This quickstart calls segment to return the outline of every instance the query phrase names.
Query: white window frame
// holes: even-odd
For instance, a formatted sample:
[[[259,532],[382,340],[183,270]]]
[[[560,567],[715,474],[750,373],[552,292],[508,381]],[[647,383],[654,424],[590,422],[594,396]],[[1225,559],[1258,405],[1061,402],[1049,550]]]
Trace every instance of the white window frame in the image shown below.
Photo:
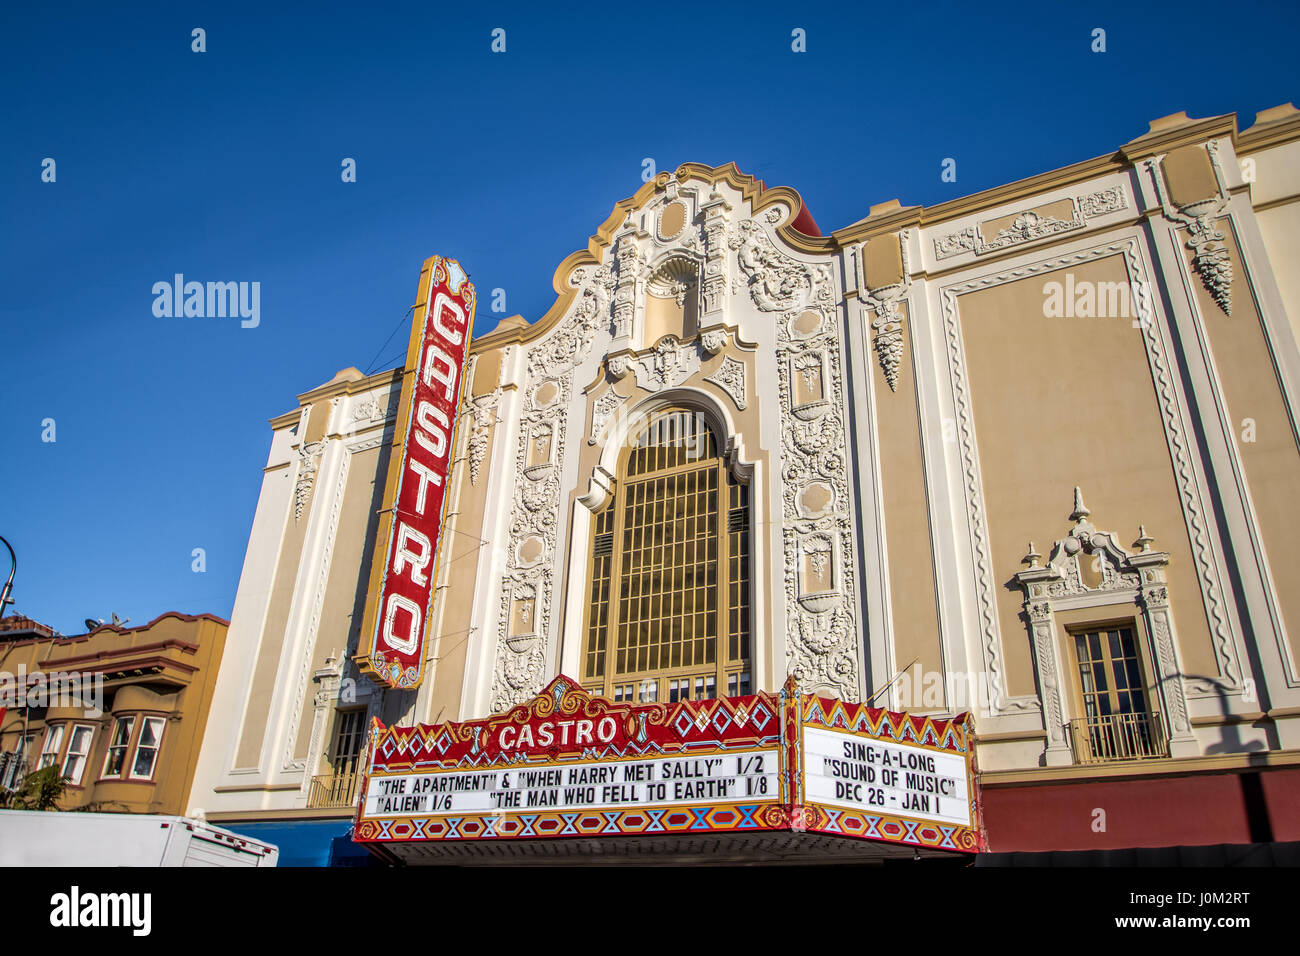
[[[116,717],[107,744],[105,756],[100,779],[114,780],[121,779],[128,765],[127,759],[131,752],[136,728],[136,715],[130,714]],[[116,774],[110,774],[108,769],[114,750],[119,748],[113,743],[117,738],[117,729],[123,721],[129,724],[126,742],[119,746],[123,753],[123,760],[121,768]]]
[[[60,755],[63,747],[63,742],[66,725],[62,723],[47,725],[45,738],[43,742],[36,769],[40,770],[52,765],[58,764]],[[49,748],[52,740],[54,744],[53,749]]]
[[[62,760],[62,776],[70,785],[80,786],[85,774],[89,756],[93,747],[95,732],[95,725],[86,723],[73,723],[71,727],[71,732],[68,736],[68,744]],[[78,730],[84,730],[89,731],[84,750],[79,752],[73,752],[73,744],[76,739]],[[68,774],[68,762],[75,757],[81,759],[74,778]]]
[[[128,779],[135,780],[153,780],[155,774],[164,734],[166,722],[166,718],[161,716],[141,715],[141,721],[139,729],[136,733],[135,745],[132,749],[132,758],[129,765]],[[158,729],[156,735],[156,743],[152,746],[153,754],[148,774],[138,774],[135,769],[138,761],[145,729],[151,722],[156,722]]]

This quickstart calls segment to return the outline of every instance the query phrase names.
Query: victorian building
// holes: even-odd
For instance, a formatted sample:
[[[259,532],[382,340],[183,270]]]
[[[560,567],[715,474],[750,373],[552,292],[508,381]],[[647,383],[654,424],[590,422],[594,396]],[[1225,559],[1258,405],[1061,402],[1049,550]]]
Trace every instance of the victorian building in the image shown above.
[[[180,815],[187,809],[227,631],[227,621],[210,614],[191,615],[169,612],[140,627],[101,625],[84,635],[64,636],[31,619],[13,616],[0,622],[0,800],[10,806],[31,772],[57,766],[65,785],[56,807],[69,810]]]
[[[984,847],[997,852],[1300,841],[1300,571],[1286,551],[1297,538],[1300,281],[1291,265],[1300,249],[1300,111],[1267,110],[1243,133],[1233,117],[1168,116],[1114,153],[929,208],[882,202],[861,220],[823,235],[794,189],[767,186],[734,167],[687,164],[640,187],[556,271],[557,302],[536,322],[510,318],[471,342],[421,687],[387,691],[360,674],[354,659],[373,590],[371,568],[406,371],[340,372],[271,422],[270,449],[222,666],[189,807],[225,827],[316,827],[322,841],[348,832],[368,716],[403,725],[480,718],[528,700],[560,673],[614,702],[680,701],[777,691],[791,674],[805,691],[936,717],[972,713]],[[419,315],[432,279],[427,263],[416,293]]]

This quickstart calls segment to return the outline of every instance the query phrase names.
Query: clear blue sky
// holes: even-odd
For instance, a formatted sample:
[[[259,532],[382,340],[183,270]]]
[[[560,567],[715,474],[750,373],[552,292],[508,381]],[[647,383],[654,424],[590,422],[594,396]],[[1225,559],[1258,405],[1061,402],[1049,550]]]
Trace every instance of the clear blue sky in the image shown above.
[[[71,634],[114,611],[140,624],[167,610],[230,614],[269,443],[267,418],[297,406],[295,396],[352,364],[365,369],[413,300],[422,259],[435,252],[459,257],[481,291],[480,333],[497,321],[482,290],[506,289],[508,310],[535,321],[553,302],[552,273],[640,183],[643,158],[668,171],[685,161],[726,163],[802,193],[824,232],[862,218],[872,203],[932,204],[1108,152],[1146,130],[1148,120],[1185,108],[1194,117],[1236,112],[1245,127],[1259,110],[1297,98],[1297,3],[1129,3],[936,4],[603,4],[573,11],[563,5],[303,4],[286,13],[277,3],[5,4],[0,16],[0,319],[4,365],[0,412],[0,531],[19,551],[15,609]],[[191,279],[261,282],[260,326],[244,330],[235,319],[155,318],[151,287],[179,272]],[[405,331],[380,356],[383,368],[398,365]],[[357,183],[340,182],[342,158],[357,159]],[[944,157],[957,159],[957,183],[939,181]],[[191,53],[192,28],[206,29],[207,53]],[[1094,27],[1107,30],[1105,54],[1089,50]],[[506,29],[506,53],[490,52],[494,27]],[[792,29],[806,30],[807,53],[791,52]],[[206,573],[191,572],[193,548],[206,549]],[[44,158],[56,160],[56,183],[40,181]],[[56,420],[55,443],[41,441],[45,418]]]

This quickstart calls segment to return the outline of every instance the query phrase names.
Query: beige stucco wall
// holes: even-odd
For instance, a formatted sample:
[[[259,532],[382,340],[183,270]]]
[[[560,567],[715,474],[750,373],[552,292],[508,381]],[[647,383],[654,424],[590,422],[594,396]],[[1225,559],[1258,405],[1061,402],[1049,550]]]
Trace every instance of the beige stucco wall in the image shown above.
[[[903,360],[898,367],[897,390],[892,392],[879,369],[870,369],[878,415],[877,419],[889,570],[889,591],[896,671],[909,667],[907,679],[916,680],[915,673],[930,674],[944,670],[938,617],[925,476],[921,448],[920,423],[911,357],[913,353],[909,324],[904,322]],[[894,675],[881,675],[881,685]],[[906,305],[899,312],[906,318]]]
[[[380,447],[352,453],[336,533],[336,537],[310,668],[312,672],[324,667],[328,658],[342,658],[349,646],[349,637],[360,631],[369,565],[363,558],[369,555],[368,534],[374,535],[374,515],[380,507],[385,476],[381,469],[386,458]],[[302,701],[293,753],[296,759],[307,759],[315,707],[312,695],[306,693]]]
[[[1206,327],[1238,453],[1241,457],[1293,653],[1300,657],[1300,565],[1288,559],[1288,552],[1300,535],[1300,514],[1295,505],[1296,490],[1300,488],[1300,448],[1255,303],[1245,282],[1239,247],[1226,222],[1218,223],[1233,261],[1235,278],[1232,286],[1231,315],[1225,315],[1201,282],[1194,282],[1197,304]],[[1184,251],[1190,271],[1191,251]]]
[[[960,296],[959,313],[967,357],[995,578],[1005,585],[1019,569],[1031,539],[1045,555],[1052,541],[1068,532],[1073,488],[1080,485],[1097,528],[1114,531],[1126,548],[1138,536],[1139,523],[1156,539],[1155,548],[1171,552],[1170,594],[1186,669],[1194,675],[1216,675],[1217,669],[1174,474],[1141,333],[1128,318],[1044,318],[1044,285],[1048,281],[1065,282],[1065,269]],[[1036,694],[1028,628],[1021,617],[1023,593],[1019,588],[1002,586],[997,597],[1010,695]],[[1119,254],[1072,268],[1075,282],[1127,282],[1122,258]]]
[[[1257,219],[1272,267],[1272,274],[1282,299],[1293,335],[1300,342],[1300,269],[1294,266],[1300,262],[1300,200],[1271,207],[1257,213]]]
[[[279,664],[307,527],[306,520],[294,520],[292,502],[286,517],[281,545],[255,665],[253,670],[243,728],[235,758],[235,768],[252,768],[258,765],[266,730],[272,697],[279,675]]]
[[[428,655],[432,657],[428,673],[432,683],[427,709],[429,721],[467,718],[460,711],[471,632],[470,628],[476,602],[485,601],[487,581],[478,581],[478,560],[481,549],[494,546],[483,539],[483,528],[488,512],[501,505],[488,500],[488,467],[500,427],[492,423],[487,428],[483,467],[478,482],[472,482],[470,469],[462,459],[453,469],[455,513],[447,518],[439,551],[439,581],[445,574],[446,586],[435,600],[435,612],[426,645]],[[479,356],[474,389],[475,395],[488,394],[495,387],[501,354],[498,349]],[[457,444],[463,455],[472,420],[464,414],[458,426]]]

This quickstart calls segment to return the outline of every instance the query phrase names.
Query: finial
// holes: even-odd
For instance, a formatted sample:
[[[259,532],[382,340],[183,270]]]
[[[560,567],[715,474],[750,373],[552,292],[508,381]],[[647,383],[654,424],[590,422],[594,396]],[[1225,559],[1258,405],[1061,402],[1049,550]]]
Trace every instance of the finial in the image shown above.
[[[1036,552],[1033,541],[1029,541],[1028,552],[1024,557],[1021,563],[1029,564],[1029,570],[1039,569],[1038,561],[1043,556]]]
[[[1139,538],[1134,542],[1134,546],[1138,547],[1143,552],[1149,552],[1151,543],[1156,539],[1146,534],[1144,525],[1139,525]]]
[[[1074,509],[1069,518],[1077,523],[1088,517],[1091,513],[1084,503],[1082,493],[1080,487],[1076,486],[1074,489]]]

